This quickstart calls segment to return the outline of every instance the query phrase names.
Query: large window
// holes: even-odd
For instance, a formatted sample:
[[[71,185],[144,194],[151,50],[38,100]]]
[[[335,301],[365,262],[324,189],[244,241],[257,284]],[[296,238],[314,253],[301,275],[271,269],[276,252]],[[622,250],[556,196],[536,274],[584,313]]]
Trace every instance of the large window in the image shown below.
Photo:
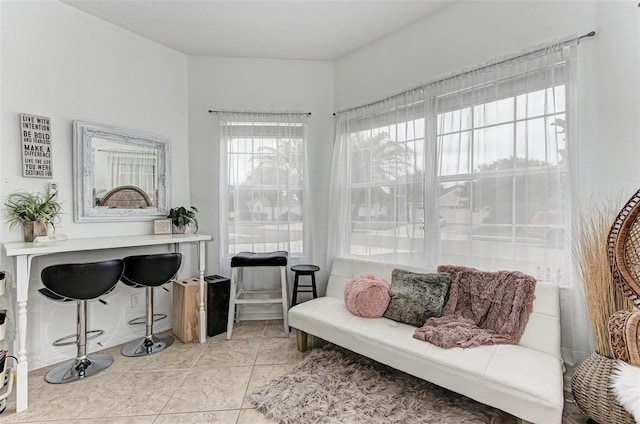
[[[284,250],[293,256],[303,256],[305,252],[305,211],[305,140],[306,116],[294,114],[235,114],[220,121],[223,160],[221,204],[224,229],[223,252],[226,258],[242,251],[262,252]]]
[[[489,66],[394,96],[386,100],[339,114],[332,175],[332,208],[335,212],[329,239],[330,256],[348,255],[369,257],[373,259],[434,267],[442,263],[472,266],[487,270],[510,269],[523,271],[545,280],[566,282],[570,255],[568,239],[570,184],[569,172],[570,132],[569,84],[571,52],[561,48],[549,48],[509,61],[499,61],[495,67]]]

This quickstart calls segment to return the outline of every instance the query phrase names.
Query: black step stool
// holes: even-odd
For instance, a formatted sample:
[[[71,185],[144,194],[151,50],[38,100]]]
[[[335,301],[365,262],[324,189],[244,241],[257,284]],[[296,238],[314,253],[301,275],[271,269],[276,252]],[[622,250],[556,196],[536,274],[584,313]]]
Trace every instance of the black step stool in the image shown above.
[[[318,298],[317,293],[315,276],[315,272],[319,271],[321,269],[318,266],[309,264],[301,264],[290,267],[294,274],[294,279],[292,301],[291,308],[297,304],[297,297],[298,293],[313,293],[313,298]],[[311,276],[311,285],[305,285],[299,284],[299,276]],[[299,290],[299,287],[306,288],[311,288],[311,290]]]

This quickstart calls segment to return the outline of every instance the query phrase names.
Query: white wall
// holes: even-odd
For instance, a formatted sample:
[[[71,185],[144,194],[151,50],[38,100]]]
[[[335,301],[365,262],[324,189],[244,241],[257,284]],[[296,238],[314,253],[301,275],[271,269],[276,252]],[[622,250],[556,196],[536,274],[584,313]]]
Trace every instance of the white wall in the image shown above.
[[[0,2],[1,18],[1,87],[0,198],[4,200],[8,194],[18,189],[33,191],[43,190],[43,185],[51,180],[22,177],[19,120],[21,112],[51,117],[52,127],[54,180],[60,184],[60,199],[63,204],[63,225],[57,231],[72,237],[110,235],[149,234],[153,230],[151,222],[101,223],[73,223],[72,142],[72,120],[81,120],[170,136],[174,172],[172,180],[174,205],[189,203],[189,174],[176,171],[188,169],[188,134],[187,57],[183,55],[61,3],[50,2]],[[31,369],[74,355],[74,348],[58,349],[51,346],[52,339],[75,332],[75,307],[71,304],[59,304],[45,299],[38,293],[40,269],[46,264],[127,256],[144,250],[129,250],[38,258],[33,263],[28,314],[30,336],[27,341]],[[129,296],[135,290],[121,285],[109,298],[108,307],[94,301],[89,305],[90,327],[105,329],[108,333],[99,340],[106,346],[117,344],[145,333],[140,326],[132,330],[125,321],[143,313],[143,308],[130,309]],[[0,233],[1,242],[22,241],[22,235],[18,230],[10,231],[3,218]],[[159,290],[158,305],[161,312],[171,312],[171,296]],[[14,275],[12,261],[2,254],[0,267]],[[160,322],[160,328],[169,328],[171,319]],[[195,269],[183,268],[183,274],[190,275]]]
[[[333,140],[332,117],[334,102],[333,62],[210,57],[189,57],[189,106],[191,198],[192,204],[199,208],[202,219],[201,232],[219,235],[219,129],[215,115],[208,113],[209,109],[254,110],[274,111],[290,110],[311,112],[308,137],[309,175],[312,196],[313,226],[313,263],[319,264],[323,269],[319,276],[319,289],[323,294],[327,273],[325,267],[327,246],[326,231],[328,212],[328,190]],[[208,268],[219,270],[219,239],[208,249]]]
[[[629,195],[637,189],[640,173],[637,161],[640,156],[640,36],[638,8],[635,1],[552,1],[499,1],[485,2],[459,1],[436,14],[344,57],[336,62],[336,108],[341,109],[367,103],[427,81],[433,80],[542,43],[572,35],[582,35],[594,30],[598,32],[595,38],[584,40],[579,47],[578,75],[580,164],[579,189],[581,202],[588,203],[592,196],[603,198],[622,190]]]

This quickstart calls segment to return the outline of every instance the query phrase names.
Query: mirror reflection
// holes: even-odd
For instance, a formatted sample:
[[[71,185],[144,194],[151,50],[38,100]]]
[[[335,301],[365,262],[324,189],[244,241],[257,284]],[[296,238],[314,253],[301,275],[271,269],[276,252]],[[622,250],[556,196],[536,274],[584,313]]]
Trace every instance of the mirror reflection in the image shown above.
[[[137,220],[167,215],[170,195],[168,184],[170,180],[169,169],[169,138],[152,134],[101,125],[74,121],[74,207],[76,221],[119,220]]]
[[[93,177],[95,206],[114,208],[129,209],[157,207],[157,167],[158,156],[155,148],[112,141],[94,136],[92,143],[93,153]]]

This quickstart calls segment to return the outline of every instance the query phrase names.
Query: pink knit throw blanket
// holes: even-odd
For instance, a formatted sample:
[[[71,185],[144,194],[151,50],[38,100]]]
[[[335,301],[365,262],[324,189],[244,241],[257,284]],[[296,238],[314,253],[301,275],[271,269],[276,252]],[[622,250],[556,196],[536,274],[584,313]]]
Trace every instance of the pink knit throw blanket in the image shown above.
[[[524,331],[533,307],[536,280],[531,276],[518,272],[505,271],[487,272],[468,267],[444,265],[438,267],[438,272],[450,273],[451,279],[449,298],[440,317],[429,318],[423,326],[415,330],[413,337],[444,348],[459,347],[470,347],[495,344],[517,344]]]

